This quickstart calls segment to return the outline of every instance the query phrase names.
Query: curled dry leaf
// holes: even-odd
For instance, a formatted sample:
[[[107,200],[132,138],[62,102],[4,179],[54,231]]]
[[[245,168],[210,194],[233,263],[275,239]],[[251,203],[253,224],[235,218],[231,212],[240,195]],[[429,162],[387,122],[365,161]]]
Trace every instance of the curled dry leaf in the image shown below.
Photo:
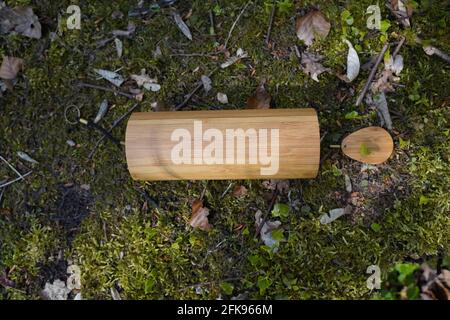
[[[98,112],[94,120],[94,123],[98,123],[103,119],[107,112],[109,107],[108,102],[105,98],[100,105]]]
[[[279,244],[279,240],[274,238],[272,232],[280,228],[282,222],[278,221],[265,221],[263,226],[261,227],[260,234],[261,239],[264,243],[267,246],[273,249],[274,252],[276,252],[278,248],[277,248]],[[255,223],[257,230],[260,226],[262,222],[263,223],[262,213],[259,209],[255,215]]]
[[[3,79],[8,80],[12,80],[16,78],[23,65],[23,59],[12,57],[4,56],[3,59],[2,64],[0,68],[0,78]]]
[[[297,37],[305,43],[305,45],[310,46],[317,37],[325,38],[329,33],[331,28],[331,24],[327,21],[324,15],[318,10],[315,10],[310,12],[304,16],[297,19],[296,29]]]
[[[349,82],[352,82],[359,75],[360,67],[360,61],[357,53],[350,41],[346,40],[345,41],[349,49],[347,59],[347,78]]]
[[[212,88],[212,83],[211,79],[207,76],[206,75],[202,75],[201,78],[202,84],[205,91],[207,94]]]
[[[20,158],[25,161],[33,164],[38,164],[38,161],[37,161],[30,157],[27,153],[20,151],[18,151],[17,154],[19,157]]]
[[[330,70],[329,68],[325,68],[319,61],[323,60],[323,56],[305,51],[305,52],[302,53],[301,60],[301,64],[303,72],[311,77],[314,81],[319,82],[318,76],[321,74],[325,72],[329,72]]]
[[[203,203],[201,200],[197,199],[193,202],[192,207],[192,215],[190,220],[189,223],[193,228],[197,228],[204,231],[210,231],[212,227],[212,225],[210,225],[208,220],[209,210],[208,208],[203,207]]]
[[[172,15],[176,24],[178,27],[187,38],[192,41],[193,38],[191,32],[189,28],[178,13],[174,11],[173,13],[172,11]]]
[[[114,38],[116,39],[114,40],[117,54],[118,58],[121,58],[123,54],[123,45],[122,41],[118,38]]]
[[[224,93],[219,92],[218,94],[217,92],[217,99],[220,103],[224,104],[228,104],[229,101],[227,95]]]
[[[37,16],[33,13],[33,9],[30,7],[19,7],[13,8],[5,7],[0,9],[0,33],[11,33],[11,32],[20,34],[30,38],[40,39],[42,35],[41,30],[41,25]]]
[[[402,71],[404,67],[404,63],[403,58],[401,55],[398,55],[394,57],[396,58],[390,57],[388,62],[386,65],[386,69],[388,69],[392,71],[396,76],[399,76]]]
[[[271,106],[271,97],[267,92],[265,88],[265,82],[263,81],[252,96],[247,99],[247,109],[269,109]]]

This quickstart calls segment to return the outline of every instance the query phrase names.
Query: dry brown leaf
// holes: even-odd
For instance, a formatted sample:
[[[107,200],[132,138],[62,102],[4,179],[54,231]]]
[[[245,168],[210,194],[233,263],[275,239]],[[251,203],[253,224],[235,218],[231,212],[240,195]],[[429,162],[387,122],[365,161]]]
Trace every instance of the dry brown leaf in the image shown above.
[[[318,10],[315,10],[310,12],[304,16],[297,19],[296,32],[299,39],[304,41],[307,46],[310,46],[317,37],[325,38],[329,33],[331,28],[331,24],[327,21],[324,15]]]
[[[305,52],[302,53],[301,64],[303,72],[311,77],[314,81],[319,82],[318,76],[323,73],[325,72],[329,72],[330,70],[329,68],[325,68],[320,62],[323,58],[323,56],[305,51]]]
[[[263,81],[252,96],[247,99],[247,109],[270,109],[271,105],[271,97],[267,92],[265,88],[265,81]]]
[[[33,13],[33,9],[30,7],[19,7],[13,8],[5,7],[0,10],[0,33],[7,33],[14,32],[31,38],[40,39],[42,35],[41,30],[41,25],[37,16]]]
[[[23,59],[12,57],[5,56],[4,55],[2,64],[0,68],[0,78],[3,79],[8,80],[12,80],[16,78],[23,65]]]
[[[405,5],[405,2],[402,0],[391,0],[391,4],[394,14],[396,17],[404,26],[409,28],[411,26],[410,19],[408,19],[412,16],[413,8],[411,5]]]
[[[267,180],[262,182],[263,187],[269,190],[275,190],[276,187],[280,193],[287,193],[289,190],[289,180],[281,180],[273,179],[271,180]]]
[[[233,191],[233,196],[238,197],[236,198],[242,197],[248,194],[248,189],[246,187],[242,185],[238,185],[237,187],[236,185]]]
[[[192,215],[190,220],[189,223],[193,228],[197,228],[204,231],[210,231],[212,227],[212,225],[210,225],[208,220],[209,210],[208,208],[203,207],[203,202],[199,199],[197,199],[193,202],[192,207]]]
[[[423,292],[421,295],[423,300],[450,300],[450,270],[443,269],[441,273],[437,276],[431,277],[432,279],[426,285],[422,287]]]

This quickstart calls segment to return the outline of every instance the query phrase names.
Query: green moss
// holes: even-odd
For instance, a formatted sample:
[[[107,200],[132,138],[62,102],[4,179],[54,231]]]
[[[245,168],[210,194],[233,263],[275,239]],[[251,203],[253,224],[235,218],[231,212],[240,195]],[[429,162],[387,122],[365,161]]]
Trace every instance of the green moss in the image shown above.
[[[317,179],[291,182],[289,192],[278,200],[291,206],[289,217],[281,217],[284,238],[275,254],[253,237],[255,210],[268,208],[261,181],[195,181],[137,183],[130,180],[123,154],[108,142],[102,145],[91,161],[87,158],[99,135],[80,126],[67,124],[63,112],[68,105],[78,105],[83,117],[93,119],[101,101],[107,98],[114,107],[101,124],[107,127],[134,102],[96,90],[74,88],[72,81],[77,80],[108,85],[93,74],[93,68],[118,69],[124,77],[144,69],[163,86],[159,93],[147,93],[139,110],[150,111],[152,102],[158,100],[175,106],[195,87],[201,75],[209,73],[226,56],[172,56],[173,52],[210,53],[226,40],[230,28],[246,1],[218,1],[221,14],[215,17],[215,36],[210,35],[209,11],[213,6],[202,1],[180,1],[176,8],[184,14],[192,7],[192,16],[187,21],[194,35],[194,41],[186,40],[165,10],[145,22],[140,18],[111,19],[112,12],[119,9],[126,14],[131,5],[129,1],[97,2],[82,5],[82,30],[73,31],[57,27],[57,17],[71,2],[42,1],[34,5],[35,13],[45,18],[44,39],[38,41],[17,36],[0,38],[0,53],[25,58],[25,68],[15,90],[2,99],[0,109],[0,151],[23,172],[32,169],[33,175],[5,190],[3,207],[11,210],[10,216],[0,215],[0,271],[16,270],[9,275],[18,283],[15,289],[0,289],[1,296],[7,298],[35,298],[46,281],[54,280],[44,270],[53,269],[59,251],[79,265],[82,272],[83,298],[110,298],[110,287],[116,287],[124,298],[218,298],[246,292],[253,298],[325,299],[368,298],[374,296],[366,286],[366,268],[373,264],[380,265],[384,279],[394,264],[416,257],[424,259],[448,252],[449,246],[449,134],[448,91],[450,77],[448,66],[437,58],[426,56],[414,40],[416,33],[449,53],[450,49],[447,27],[449,16],[444,3],[428,6],[420,0],[420,13],[414,14],[412,30],[403,30],[385,7],[381,5],[382,17],[392,22],[386,36],[392,43],[402,35],[408,39],[401,52],[406,62],[400,81],[404,86],[388,96],[395,127],[395,143],[399,145],[399,136],[411,143],[398,148],[392,160],[373,179],[383,186],[387,199],[365,197],[360,212],[339,219],[328,225],[320,225],[320,214],[348,205],[343,174],[359,173],[360,167],[329,146],[340,142],[346,134],[359,128],[379,123],[375,112],[363,105],[355,109],[354,98],[364,85],[369,72],[364,70],[354,83],[346,85],[332,74],[322,74],[318,84],[301,72],[298,61],[291,49],[294,44],[301,45],[295,34],[295,15],[302,9],[318,6],[333,24],[330,36],[314,44],[311,49],[325,55],[324,64],[339,73],[345,72],[347,46],[343,41],[344,36],[355,45],[363,62],[378,53],[384,40],[379,35],[364,40],[366,19],[365,12],[371,1],[347,1],[345,5],[328,1],[302,1],[275,18],[272,33],[276,54],[265,48],[264,37],[270,12],[262,1],[250,5],[233,32],[228,47],[232,55],[241,46],[251,57],[213,75],[213,91],[207,96],[201,91],[185,109],[208,109],[212,106],[240,110],[263,78],[277,108],[313,107],[318,111],[322,132],[327,132],[322,143],[322,156],[326,156]],[[91,214],[80,226],[74,226],[74,242],[67,241],[65,231],[53,220],[61,200],[60,186],[90,184]],[[205,189],[204,203],[210,210],[211,232],[194,231],[187,225],[191,212],[189,202],[201,195]],[[124,56],[119,60],[112,44],[97,49],[97,42],[108,37],[113,29],[125,29],[131,20],[138,26],[134,39],[124,39]],[[230,184],[244,184],[249,192],[244,198],[235,198],[230,191],[221,197]],[[34,166],[23,163],[16,156],[17,151],[25,151],[41,163]],[[217,92],[226,92],[231,104],[219,106],[215,98]],[[340,19],[345,8],[354,18],[353,29]],[[116,137],[123,139],[125,123],[113,132]],[[160,209],[154,209],[142,192],[156,201]],[[159,45],[164,55],[155,58],[152,53]],[[388,188],[387,181],[394,181],[400,192]],[[69,138],[80,146],[72,148],[65,143]],[[9,5],[25,4],[29,1],[8,1]],[[358,117],[350,119],[344,115],[357,111]],[[61,29],[51,39],[47,33]],[[377,231],[370,227],[375,223],[381,227]],[[203,290],[196,295],[197,285]]]

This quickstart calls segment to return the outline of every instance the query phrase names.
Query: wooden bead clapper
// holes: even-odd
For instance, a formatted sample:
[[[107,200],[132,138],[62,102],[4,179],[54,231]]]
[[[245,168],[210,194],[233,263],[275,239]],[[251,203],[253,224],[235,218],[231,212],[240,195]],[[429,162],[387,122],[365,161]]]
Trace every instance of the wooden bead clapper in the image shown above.
[[[176,180],[221,180],[244,179],[282,179],[315,178],[318,174],[320,159],[320,133],[317,112],[313,109],[268,109],[261,110],[193,111],[134,113],[128,123],[126,133],[126,156],[129,170],[133,179],[153,181]]]

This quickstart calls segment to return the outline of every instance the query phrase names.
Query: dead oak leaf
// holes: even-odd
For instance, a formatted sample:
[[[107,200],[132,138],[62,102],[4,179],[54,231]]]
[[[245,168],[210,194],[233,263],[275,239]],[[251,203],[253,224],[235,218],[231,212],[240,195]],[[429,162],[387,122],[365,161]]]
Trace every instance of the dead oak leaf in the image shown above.
[[[2,64],[0,68],[0,78],[6,80],[14,80],[17,76],[22,67],[24,62],[23,59],[13,57],[5,56],[4,55]]]
[[[212,229],[212,225],[211,224],[210,225],[208,220],[209,210],[208,208],[203,207],[203,203],[201,200],[197,199],[193,202],[192,207],[192,215],[190,220],[189,221],[189,225],[195,228],[205,231],[209,231]]]
[[[252,96],[247,99],[247,109],[270,109],[271,105],[271,97],[268,93],[265,88],[265,82],[263,81]]]
[[[310,12],[304,16],[297,19],[296,28],[297,37],[301,40],[308,46],[312,45],[314,39],[319,37],[324,38],[329,34],[331,28],[331,24],[327,21],[324,15],[319,10],[315,10]]]

